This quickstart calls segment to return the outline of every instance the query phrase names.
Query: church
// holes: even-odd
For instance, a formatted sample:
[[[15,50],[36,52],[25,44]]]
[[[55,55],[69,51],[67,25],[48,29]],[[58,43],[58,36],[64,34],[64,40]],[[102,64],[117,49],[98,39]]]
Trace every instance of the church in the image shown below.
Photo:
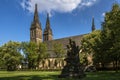
[[[41,24],[39,18],[37,7],[37,4],[35,5],[34,18],[30,28],[30,41],[33,42],[37,43],[38,44],[42,42],[46,43],[47,45],[48,53],[50,54],[50,58],[54,58],[56,57],[53,57],[52,52],[53,54],[52,45],[53,47],[53,43],[59,43],[63,45],[64,47],[65,49],[67,44],[68,44],[70,38],[71,39],[76,42],[77,45],[80,45],[81,44],[81,40],[84,35],[71,36],[69,37],[57,39],[55,39],[54,41],[53,36],[52,30],[50,24],[49,14],[47,14],[46,25],[44,31],[42,29]],[[56,59],[51,59],[45,63],[47,67],[49,64],[54,64],[55,60]],[[92,31],[95,30],[94,19],[93,17],[92,24]],[[63,61],[62,59],[62,63],[63,63],[64,59]],[[59,67],[61,63],[61,62],[60,62]],[[52,62],[53,63],[50,62],[51,60]],[[63,64],[63,65],[61,67],[65,65]]]

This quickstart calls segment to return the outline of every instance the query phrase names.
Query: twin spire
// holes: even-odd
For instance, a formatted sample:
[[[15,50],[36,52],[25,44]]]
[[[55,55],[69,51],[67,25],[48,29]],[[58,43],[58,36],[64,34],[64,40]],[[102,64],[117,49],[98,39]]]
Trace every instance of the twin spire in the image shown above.
[[[35,4],[35,5],[34,18],[33,23],[38,23],[40,25],[40,29],[42,29],[41,26],[41,22],[40,24],[38,13],[37,4]],[[51,29],[50,26],[49,14],[47,12],[47,14],[46,27],[45,29]]]
[[[30,27],[31,33],[30,31],[31,39],[30,37],[31,41],[39,43],[40,42],[42,42],[42,40],[45,41],[52,40],[52,29],[50,28],[50,24],[49,15],[47,12],[46,26],[43,33],[43,40],[42,37],[42,29],[41,24],[39,20],[38,9],[37,8],[37,4],[35,4],[34,18],[32,24],[31,25],[31,29]]]
[[[38,43],[43,41],[41,40],[46,41],[53,40],[53,36],[52,31],[50,24],[49,14],[47,13],[46,25],[43,33],[43,39],[42,36],[42,29],[41,24],[39,20],[39,17],[37,8],[37,4],[35,4],[35,9],[33,22],[32,22],[30,30],[30,40],[34,42],[37,42]],[[94,31],[95,30],[94,17],[92,19],[92,31]]]

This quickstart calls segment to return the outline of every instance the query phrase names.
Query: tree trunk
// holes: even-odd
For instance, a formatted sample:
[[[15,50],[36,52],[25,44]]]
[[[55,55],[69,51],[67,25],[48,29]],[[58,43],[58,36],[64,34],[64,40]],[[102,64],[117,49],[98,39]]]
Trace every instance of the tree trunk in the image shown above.
[[[106,69],[105,68],[105,67],[104,63],[100,64],[102,65],[102,70]]]
[[[119,61],[115,60],[115,71],[118,72],[118,62]]]

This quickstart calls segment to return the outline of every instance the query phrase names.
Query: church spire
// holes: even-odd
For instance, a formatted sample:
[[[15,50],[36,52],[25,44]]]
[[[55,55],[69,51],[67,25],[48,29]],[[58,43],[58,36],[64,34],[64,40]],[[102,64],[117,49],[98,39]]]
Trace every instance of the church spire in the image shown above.
[[[33,27],[32,25],[31,28],[38,28],[42,30],[40,21],[39,20],[38,12],[37,5],[36,3],[35,5],[34,18],[32,23]]]
[[[50,34],[52,34],[52,30],[50,26],[50,23],[49,14],[47,13],[46,26],[45,31],[46,31]]]
[[[47,15],[46,26],[47,29],[50,29],[50,25],[49,14],[47,12]]]
[[[93,16],[92,21],[92,31],[96,30],[95,29],[94,18]]]
[[[37,8],[37,4],[35,4],[35,8],[34,15],[34,22],[39,22],[39,20]]]
[[[37,4],[35,4],[34,18],[30,28],[30,41],[38,43],[42,42],[42,31],[41,24],[39,20],[38,12],[37,8]]]
[[[52,30],[50,26],[50,23],[49,14],[47,13],[46,26],[44,30],[44,34],[43,32],[44,39],[43,37],[44,41],[52,40],[53,39],[52,36],[53,38]]]

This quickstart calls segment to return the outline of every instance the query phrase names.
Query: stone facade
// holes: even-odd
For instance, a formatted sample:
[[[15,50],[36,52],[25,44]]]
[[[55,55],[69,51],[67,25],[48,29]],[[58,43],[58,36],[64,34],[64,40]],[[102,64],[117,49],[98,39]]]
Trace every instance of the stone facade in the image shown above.
[[[45,70],[51,70],[58,69],[58,70],[63,68],[64,65],[65,67],[66,62],[65,64],[64,58],[48,58],[43,60],[38,64],[40,64],[38,68],[38,69]]]
[[[37,3],[35,6],[34,19],[31,25],[30,30],[30,41],[35,42],[38,44],[38,43],[42,42],[42,31],[41,24],[39,20],[37,8]]]
[[[41,42],[45,42],[48,46],[48,50],[52,50],[51,47],[53,43],[60,43],[64,45],[65,48],[68,43],[68,40],[71,39],[75,41],[79,46],[83,35],[80,35],[68,37],[59,39],[53,40],[53,35],[52,30],[50,24],[49,14],[47,14],[46,24],[43,34],[43,38],[42,35],[42,27],[40,22],[39,19],[37,8],[37,3],[35,6],[34,19],[31,25],[30,32],[30,41],[38,43]]]
[[[31,25],[30,32],[30,41],[35,42],[38,44],[38,43],[43,42],[47,44],[47,47],[49,55],[50,55],[48,59],[43,60],[43,62],[40,62],[40,64],[39,68],[42,69],[52,69],[59,68],[61,69],[64,65],[64,59],[59,59],[54,56],[53,45],[53,44],[58,43],[62,44],[64,49],[66,49],[66,45],[68,44],[69,40],[70,39],[71,39],[76,42],[76,44],[80,46],[81,42],[81,40],[84,35],[80,35],[68,37],[59,39],[53,39],[53,35],[52,30],[50,24],[49,14],[47,14],[46,24],[43,34],[43,39],[42,36],[42,29],[41,24],[39,20],[37,8],[37,3],[35,6],[34,19]],[[93,17],[92,26],[92,31],[95,30],[94,19]],[[57,64],[56,66],[54,65],[56,62]],[[58,63],[58,60],[61,60],[61,62],[59,61]]]
[[[53,36],[51,26],[50,28],[50,24],[49,15],[47,14],[46,26],[44,30],[43,37],[42,39],[42,30],[41,23],[40,23],[37,9],[37,3],[35,6],[34,18],[30,28],[30,41],[37,43],[37,44],[43,41],[48,41],[53,40]]]

